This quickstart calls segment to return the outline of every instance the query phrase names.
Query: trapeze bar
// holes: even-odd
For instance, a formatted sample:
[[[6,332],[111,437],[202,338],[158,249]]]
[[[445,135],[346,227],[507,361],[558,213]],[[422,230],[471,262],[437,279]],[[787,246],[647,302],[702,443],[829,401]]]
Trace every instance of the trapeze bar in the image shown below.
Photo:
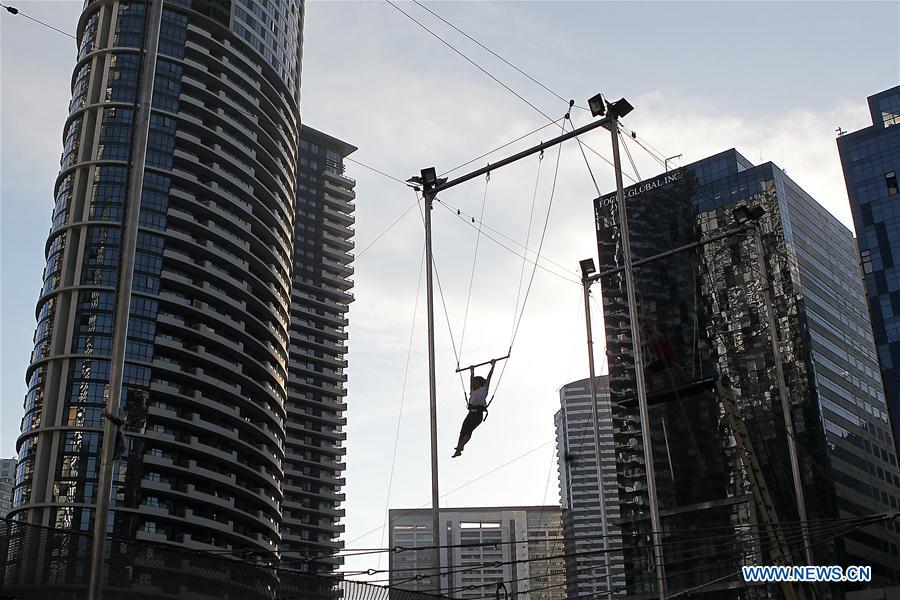
[[[460,368],[456,370],[457,373],[485,365],[489,364],[493,361],[489,360],[484,362],[476,364],[471,365],[467,367]],[[508,354],[500,358],[494,359],[493,358],[494,362],[504,360],[509,358],[510,354]]]

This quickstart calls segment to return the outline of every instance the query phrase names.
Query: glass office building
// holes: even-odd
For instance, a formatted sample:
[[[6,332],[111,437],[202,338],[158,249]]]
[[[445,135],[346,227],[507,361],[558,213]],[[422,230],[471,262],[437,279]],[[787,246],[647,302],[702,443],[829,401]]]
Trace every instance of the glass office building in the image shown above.
[[[748,230],[634,267],[634,273],[650,418],[650,435],[662,525],[667,586],[671,592],[693,588],[717,598],[739,598],[747,591],[738,573],[741,564],[772,564],[780,554],[795,564],[806,564],[776,365],[779,360],[798,452],[798,460],[815,564],[872,564],[876,586],[900,580],[900,536],[894,524],[882,524],[840,536],[822,520],[885,512],[899,507],[900,481],[852,234],[771,162],[756,167],[732,149],[625,189],[633,257],[636,262],[735,228],[734,207],[763,208],[759,223],[765,269],[761,272],[754,234]],[[649,505],[633,366],[632,338],[622,269],[621,243],[613,192],[595,201],[600,262],[601,277],[626,582],[631,594],[655,590],[649,531]],[[762,534],[764,517],[752,495],[763,488],[772,499],[772,511],[785,533],[779,541]],[[732,399],[748,438],[739,437],[728,425],[722,396]],[[767,284],[771,291],[780,357],[774,356],[765,297]],[[745,466],[741,456],[748,446],[761,473],[761,482]],[[779,593],[774,589],[756,589],[762,597]]]
[[[839,136],[837,142],[853,216],[874,335],[890,414],[892,419],[894,441],[900,454],[900,188],[897,183],[900,167],[900,85],[867,98],[873,126]]]
[[[78,50],[51,227],[46,246],[47,265],[36,311],[37,322],[18,452],[11,517],[36,525],[90,532],[94,516],[105,406],[109,385],[123,221],[128,213],[127,188],[136,176],[135,117],[139,100],[152,83],[152,108],[142,190],[121,410],[124,423],[123,450],[115,464],[110,532],[123,538],[165,543],[237,557],[271,557],[280,551],[313,553],[318,559],[298,566],[311,571],[331,571],[338,562],[343,464],[346,315],[350,294],[353,180],[343,175],[343,157],[355,148],[311,128],[301,132],[299,96],[303,8],[302,0],[165,0],[154,80],[142,82],[142,52],[151,31],[149,1],[93,0],[86,3],[77,28]],[[166,580],[173,590],[188,583]]]

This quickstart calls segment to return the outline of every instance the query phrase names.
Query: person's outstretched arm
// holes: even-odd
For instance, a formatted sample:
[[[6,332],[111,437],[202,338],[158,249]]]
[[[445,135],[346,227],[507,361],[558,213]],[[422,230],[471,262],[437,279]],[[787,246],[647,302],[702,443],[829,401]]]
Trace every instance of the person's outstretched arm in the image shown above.
[[[485,388],[489,390],[489,388],[496,363],[496,359],[492,359],[491,362],[491,368],[488,375],[486,379]]]
[[[475,368],[474,367],[470,367],[470,391],[474,389]]]

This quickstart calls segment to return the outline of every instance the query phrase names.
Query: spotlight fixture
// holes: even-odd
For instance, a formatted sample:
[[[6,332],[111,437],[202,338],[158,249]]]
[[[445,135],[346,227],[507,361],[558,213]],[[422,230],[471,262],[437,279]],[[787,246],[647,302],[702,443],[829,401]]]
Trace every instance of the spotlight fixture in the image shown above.
[[[764,208],[760,206],[749,207],[746,205],[742,205],[735,208],[732,212],[732,214],[738,224],[743,224],[752,221],[758,221],[766,212]]]
[[[609,111],[615,114],[618,118],[622,118],[631,112],[634,108],[626,99],[622,98],[621,99],[608,105]]]
[[[592,274],[596,273],[596,269],[595,264],[593,258],[589,258],[580,261],[579,264],[582,272],[583,278],[588,279]]]
[[[588,100],[588,105],[594,117],[600,116],[604,116],[606,112],[606,104],[602,94],[598,94]]]

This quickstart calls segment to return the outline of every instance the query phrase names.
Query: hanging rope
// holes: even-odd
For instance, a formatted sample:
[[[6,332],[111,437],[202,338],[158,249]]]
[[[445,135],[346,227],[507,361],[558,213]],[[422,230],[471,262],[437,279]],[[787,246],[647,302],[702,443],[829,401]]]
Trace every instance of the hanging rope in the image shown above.
[[[624,133],[621,137],[622,141],[622,147],[623,147],[638,181],[640,181],[641,177],[638,172],[637,168],[633,159],[630,151],[626,142],[628,136],[619,128],[620,133]]]
[[[514,333],[516,321],[516,317],[518,313],[523,280],[527,261],[527,250],[530,239],[530,233],[532,225],[534,211],[539,184],[542,162],[544,155],[543,149],[539,154],[538,159],[538,167],[535,182],[532,201],[529,218],[524,247],[526,250],[522,263],[517,291],[516,303],[512,318],[511,335],[511,340]]]
[[[415,325],[421,287],[422,276],[425,262],[425,249],[423,246],[422,256],[420,263],[415,299],[411,322],[410,336],[400,398],[400,402],[389,479],[384,515],[384,529],[382,529],[381,546],[384,546],[384,536],[388,523],[389,508],[392,491],[392,485],[395,469],[401,424],[409,371],[409,368],[414,337]],[[381,555],[379,555],[378,564],[379,570],[381,566]]]
[[[432,265],[434,269],[435,279],[438,285],[438,289],[444,311],[445,319],[447,323],[450,339],[457,365],[459,364],[459,354],[456,347],[451,325],[448,311],[443,293],[440,279],[435,259],[432,254]],[[468,405],[468,392],[461,372],[460,371],[459,376],[464,398],[464,402]]]
[[[452,348],[457,365],[459,364],[459,356],[453,334],[448,311],[443,293],[435,258],[432,253],[432,265],[437,283],[440,296],[449,333]],[[464,398],[467,404],[468,398],[468,394],[461,372],[459,375]],[[418,203],[420,214],[424,224],[424,210],[421,205],[425,203]],[[415,192],[418,198],[418,192]]]
[[[486,202],[489,180],[490,182],[490,171],[485,175],[485,182],[480,216],[478,220],[478,224],[476,238],[473,260],[464,314],[459,352],[460,356],[462,353],[466,330],[471,295],[476,267],[480,239],[481,235],[483,218]],[[459,361],[457,357],[457,370],[460,366]]]
[[[535,266],[532,271],[522,304],[522,307],[511,337],[508,354],[510,354],[523,318],[534,279],[537,268],[536,264],[540,260],[540,256],[546,233],[548,226],[558,178],[558,173],[562,147],[561,143],[558,147],[553,179],[548,207],[536,254]],[[487,404],[488,408],[491,405],[503,379],[509,360],[504,363],[490,399]],[[565,133],[565,119],[561,127],[561,133]]]

